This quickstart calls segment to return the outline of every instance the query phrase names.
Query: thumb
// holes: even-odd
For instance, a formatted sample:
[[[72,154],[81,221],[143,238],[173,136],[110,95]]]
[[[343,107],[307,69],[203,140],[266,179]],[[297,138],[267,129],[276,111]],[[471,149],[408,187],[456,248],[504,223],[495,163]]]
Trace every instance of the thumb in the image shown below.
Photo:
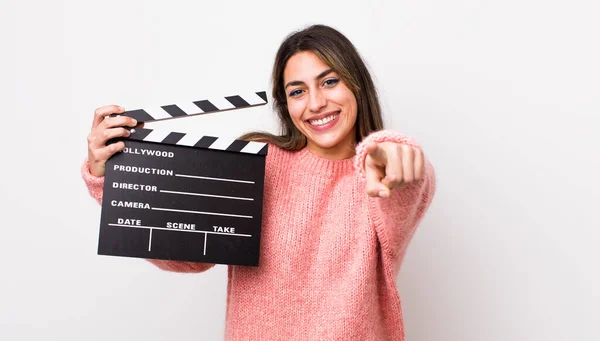
[[[382,183],[383,174],[380,168],[373,165],[367,165],[365,168],[366,188],[367,194],[372,197],[384,197],[389,196],[389,188]]]

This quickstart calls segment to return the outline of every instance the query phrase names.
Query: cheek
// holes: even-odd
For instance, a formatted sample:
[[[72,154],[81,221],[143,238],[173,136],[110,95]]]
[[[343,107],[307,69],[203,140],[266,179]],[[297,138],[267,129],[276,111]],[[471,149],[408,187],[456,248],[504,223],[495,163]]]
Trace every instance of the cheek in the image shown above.
[[[336,92],[332,93],[331,99],[336,102],[353,111],[356,112],[357,105],[356,100],[354,95],[348,88],[344,86],[345,87],[339,87]]]
[[[303,107],[300,101],[288,101],[288,105],[287,105],[290,116],[295,120],[300,120],[301,117],[303,113]]]

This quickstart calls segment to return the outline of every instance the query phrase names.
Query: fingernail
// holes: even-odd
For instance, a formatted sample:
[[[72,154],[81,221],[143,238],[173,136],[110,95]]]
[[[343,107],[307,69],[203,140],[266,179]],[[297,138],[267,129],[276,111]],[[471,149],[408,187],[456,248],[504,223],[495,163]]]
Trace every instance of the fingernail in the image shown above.
[[[120,106],[118,106],[120,110],[125,111],[125,108],[124,108]]]
[[[379,192],[379,196],[382,197],[388,197],[388,193],[387,191],[383,191],[383,190]]]
[[[136,126],[137,124],[137,120],[133,119],[133,122]]]

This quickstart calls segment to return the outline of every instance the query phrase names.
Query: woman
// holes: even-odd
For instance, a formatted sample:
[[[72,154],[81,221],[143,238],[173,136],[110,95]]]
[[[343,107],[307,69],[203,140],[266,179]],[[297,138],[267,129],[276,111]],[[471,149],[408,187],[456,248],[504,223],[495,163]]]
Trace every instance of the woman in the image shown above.
[[[395,282],[407,245],[435,194],[435,180],[433,168],[414,141],[398,133],[383,130],[382,117],[374,84],[364,63],[351,42],[339,32],[327,26],[316,25],[289,35],[278,50],[272,76],[274,104],[282,126],[282,134],[250,133],[241,138],[270,142],[266,163],[260,260],[259,267],[228,266],[226,340],[404,340],[400,297]],[[122,142],[105,146],[107,139],[129,135],[121,126],[135,126],[137,122],[127,117],[106,117],[111,114],[122,113],[125,109],[115,106],[106,106],[96,110],[93,127],[88,140],[89,151],[88,160],[82,167],[82,173],[92,196],[101,201],[105,160],[125,147]],[[148,260],[163,270],[180,272],[204,272],[214,264],[157,260]]]

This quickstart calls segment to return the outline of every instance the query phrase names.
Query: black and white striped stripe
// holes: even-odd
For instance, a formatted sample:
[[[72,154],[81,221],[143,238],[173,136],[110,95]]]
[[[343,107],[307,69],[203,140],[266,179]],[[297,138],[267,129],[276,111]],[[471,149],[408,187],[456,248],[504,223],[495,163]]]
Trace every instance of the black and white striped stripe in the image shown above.
[[[230,138],[207,136],[199,134],[174,132],[169,131],[140,128],[131,129],[131,135],[126,139],[182,146],[227,151],[251,154],[267,156],[268,147],[267,143],[239,140]]]
[[[203,114],[226,110],[237,109],[267,104],[267,97],[265,91],[252,93],[213,98],[191,102],[185,102],[155,107],[151,107],[140,109],[127,111],[123,114],[134,118],[139,122],[149,122],[179,117]]]

